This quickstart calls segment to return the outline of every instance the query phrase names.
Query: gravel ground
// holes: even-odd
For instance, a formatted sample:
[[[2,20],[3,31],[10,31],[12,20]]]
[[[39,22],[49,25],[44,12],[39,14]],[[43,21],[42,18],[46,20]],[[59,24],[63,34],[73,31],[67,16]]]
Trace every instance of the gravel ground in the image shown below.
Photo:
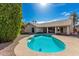
[[[15,56],[14,49],[15,47],[18,43],[18,41],[25,37],[30,36],[28,35],[21,35],[17,37],[13,42],[1,43],[0,46],[0,56]]]

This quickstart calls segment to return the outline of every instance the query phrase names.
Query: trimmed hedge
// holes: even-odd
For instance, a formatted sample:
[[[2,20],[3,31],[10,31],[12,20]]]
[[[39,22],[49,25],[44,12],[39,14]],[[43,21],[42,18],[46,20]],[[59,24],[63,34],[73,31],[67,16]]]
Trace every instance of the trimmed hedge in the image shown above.
[[[11,3],[13,4],[6,3],[8,4],[0,4],[0,42],[2,42],[13,41],[18,35],[20,33],[22,21],[21,22],[22,16],[22,4],[17,4]]]

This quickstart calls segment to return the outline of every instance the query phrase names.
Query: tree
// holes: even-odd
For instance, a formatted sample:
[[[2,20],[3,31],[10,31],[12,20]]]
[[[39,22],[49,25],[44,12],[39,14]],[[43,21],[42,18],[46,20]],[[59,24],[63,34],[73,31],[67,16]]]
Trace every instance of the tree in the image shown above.
[[[22,22],[21,24],[22,14],[22,7],[21,9],[22,5],[20,4],[11,3],[13,4],[8,3],[10,4],[7,3],[5,4],[0,4],[0,42],[3,42],[12,41],[20,34],[21,26]]]
[[[78,17],[76,13],[74,12],[72,13],[73,19],[73,31],[77,30],[76,29],[75,27],[78,21]]]

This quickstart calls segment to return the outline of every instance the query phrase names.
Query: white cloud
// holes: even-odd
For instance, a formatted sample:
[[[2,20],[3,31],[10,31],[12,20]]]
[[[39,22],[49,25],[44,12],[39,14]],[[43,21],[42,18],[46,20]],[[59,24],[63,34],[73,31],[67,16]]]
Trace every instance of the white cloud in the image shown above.
[[[62,6],[66,4],[64,3],[55,3],[54,5],[58,6]]]
[[[61,19],[53,19],[55,20],[43,21],[37,21],[38,24],[45,23],[52,22],[60,20]]]
[[[62,12],[64,13],[60,13],[65,16],[68,16],[72,13],[68,12]]]

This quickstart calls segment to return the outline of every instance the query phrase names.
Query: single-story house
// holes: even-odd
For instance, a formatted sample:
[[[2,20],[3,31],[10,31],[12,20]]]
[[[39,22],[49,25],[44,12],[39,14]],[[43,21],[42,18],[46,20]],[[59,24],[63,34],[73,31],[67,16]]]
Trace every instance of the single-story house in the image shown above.
[[[48,33],[52,33],[56,34],[59,33],[64,34],[68,34],[68,35],[72,33],[73,32],[73,28],[74,24],[73,26],[74,15],[72,14],[71,14],[68,19],[60,21],[55,21],[46,23],[36,24],[38,23],[33,24],[31,23],[25,24],[25,26],[24,31],[28,33],[34,33],[41,32]],[[78,28],[78,30],[79,30],[79,29]]]

